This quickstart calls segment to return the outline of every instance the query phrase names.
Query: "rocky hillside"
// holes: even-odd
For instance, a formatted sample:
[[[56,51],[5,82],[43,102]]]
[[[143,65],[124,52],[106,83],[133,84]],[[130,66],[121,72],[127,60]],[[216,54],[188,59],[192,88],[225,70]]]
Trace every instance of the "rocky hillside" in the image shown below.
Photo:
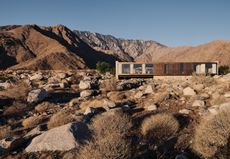
[[[199,62],[208,61],[219,61],[221,65],[230,65],[230,41],[225,40],[221,40],[213,41],[209,43],[201,45],[194,47],[188,46],[184,46],[172,48],[166,46],[154,41],[132,40],[128,40],[116,38],[110,35],[104,35],[96,33],[75,31],[76,34],[85,42],[93,48],[97,50],[111,54],[125,61],[131,61],[129,60],[144,62],[157,62],[162,61],[160,62],[167,61],[173,62],[184,61],[195,61]]]
[[[74,31],[78,36],[79,37],[90,46],[96,50],[104,52],[115,56],[120,59],[124,61],[135,61],[135,59],[142,55],[144,55],[149,52],[156,52],[161,49],[163,48],[167,48],[167,47],[159,43],[154,41],[134,40],[115,38],[114,36],[108,35],[104,35],[97,33],[93,33],[85,31]]]
[[[0,27],[0,69],[31,69],[36,70],[43,69],[56,69],[69,70],[67,69],[90,68],[95,67],[96,62],[101,60],[106,61],[110,63],[114,63],[116,59],[115,57],[93,49],[84,42],[75,34],[70,30],[64,26],[60,25],[51,27],[43,27],[35,25],[27,25],[23,26],[10,26]]]

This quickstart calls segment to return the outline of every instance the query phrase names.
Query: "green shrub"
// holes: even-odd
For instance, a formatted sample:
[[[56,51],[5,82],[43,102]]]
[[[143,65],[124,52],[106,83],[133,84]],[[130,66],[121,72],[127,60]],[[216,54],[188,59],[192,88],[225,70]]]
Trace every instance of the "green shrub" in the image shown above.
[[[111,72],[112,69],[109,63],[105,62],[99,62],[101,61],[97,62],[96,67],[96,68],[100,73],[105,74],[107,72]]]
[[[224,74],[230,73],[230,70],[229,66],[225,65],[221,66],[220,66],[218,70],[219,70],[219,74],[222,75],[226,75]]]

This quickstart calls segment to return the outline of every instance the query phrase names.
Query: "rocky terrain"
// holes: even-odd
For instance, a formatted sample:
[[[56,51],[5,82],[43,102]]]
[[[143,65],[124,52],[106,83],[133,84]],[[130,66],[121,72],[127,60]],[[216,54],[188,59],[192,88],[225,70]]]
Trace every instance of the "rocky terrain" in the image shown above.
[[[72,71],[24,71],[20,70],[16,71],[9,70],[0,72],[0,154],[1,158],[23,158],[30,159],[42,158],[87,159],[91,158],[100,159],[113,159],[121,158],[125,159],[162,158],[190,159],[199,158],[227,158],[229,155],[229,148],[230,120],[228,114],[230,110],[230,74],[212,77],[195,75],[191,77],[178,78],[152,79],[142,79],[116,80],[113,75],[109,74],[102,75],[92,70]]]

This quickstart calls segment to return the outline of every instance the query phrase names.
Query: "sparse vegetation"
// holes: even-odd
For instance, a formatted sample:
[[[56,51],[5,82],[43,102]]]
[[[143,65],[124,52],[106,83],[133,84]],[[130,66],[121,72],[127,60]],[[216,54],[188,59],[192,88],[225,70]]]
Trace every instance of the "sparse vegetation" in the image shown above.
[[[100,62],[100,61],[96,63],[96,68],[100,73],[105,74],[107,72],[111,72],[112,69],[110,64],[106,62],[102,61],[104,62]]]
[[[230,110],[229,108],[227,109],[221,110],[218,114],[214,115],[211,114],[202,119],[196,129],[194,139],[193,149],[204,158],[220,158],[225,159],[230,156],[229,145],[230,147],[230,119],[229,112],[230,114]]]
[[[119,112],[115,111],[116,112],[105,113],[98,116],[94,119],[92,125],[94,133],[95,131],[96,136],[101,137],[103,138],[104,136],[112,134],[111,133],[111,132],[123,135],[128,133],[132,125],[130,118],[130,117],[122,112],[118,111]]]
[[[216,80],[210,76],[207,76],[203,74],[197,74],[193,73],[192,78],[192,80],[193,82],[202,84],[206,87],[208,87],[216,84]]]
[[[23,81],[18,81],[18,82],[9,87],[8,89],[0,92],[1,97],[2,96],[4,96],[17,100],[26,100],[27,95],[30,89],[29,88],[28,84]]]
[[[156,114],[158,115],[153,115],[149,117],[144,120],[141,126],[141,132],[144,137],[151,142],[155,143],[158,142],[160,143],[163,142],[167,141],[175,135],[179,128],[179,124],[177,120],[171,115],[167,114]]]
[[[224,75],[230,73],[230,69],[229,66],[225,65],[221,66],[218,68],[218,71],[220,75]]]
[[[53,115],[50,119],[48,123],[48,128],[51,129],[55,127],[61,126],[69,123],[74,121],[75,120],[73,116],[68,112],[63,111],[59,112]]]
[[[0,128],[0,140],[10,136],[12,135],[12,130],[7,126],[3,126],[1,127]]]
[[[46,119],[46,116],[41,115],[39,116],[32,116],[28,118],[24,119],[22,123],[23,127],[27,128],[31,128],[36,126],[41,123]]]
[[[93,159],[91,158],[100,159],[131,159],[131,143],[128,139],[124,137],[120,134],[112,132],[110,132],[110,135],[108,135],[99,139],[95,139],[95,140],[90,142],[83,147],[84,148],[80,149],[79,155],[77,155],[76,159]]]

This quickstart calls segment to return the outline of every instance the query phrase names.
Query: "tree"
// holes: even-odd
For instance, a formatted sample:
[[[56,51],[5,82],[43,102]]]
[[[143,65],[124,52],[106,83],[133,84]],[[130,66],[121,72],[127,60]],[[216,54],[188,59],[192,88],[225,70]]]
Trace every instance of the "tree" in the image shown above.
[[[230,69],[229,66],[225,65],[221,66],[219,68],[219,74],[224,75],[228,73],[230,73]]]
[[[103,61],[103,62],[100,61],[96,63],[96,68],[99,72],[103,74],[107,72],[110,72],[112,69],[109,63]]]

